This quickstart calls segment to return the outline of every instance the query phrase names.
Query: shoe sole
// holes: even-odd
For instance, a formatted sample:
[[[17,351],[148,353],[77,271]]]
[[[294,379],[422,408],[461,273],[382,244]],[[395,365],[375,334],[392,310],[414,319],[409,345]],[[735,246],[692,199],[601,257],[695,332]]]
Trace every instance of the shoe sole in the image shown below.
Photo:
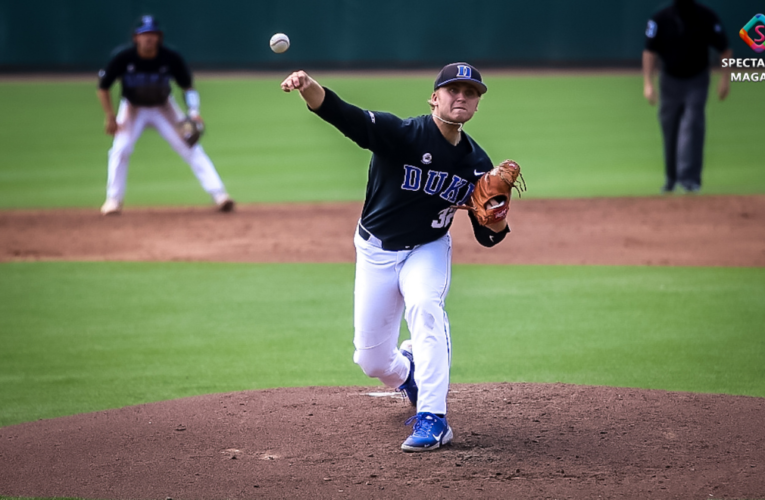
[[[451,444],[453,437],[453,430],[449,426],[446,434],[439,442],[437,442],[433,445],[426,447],[421,447],[409,446],[405,444],[402,444],[401,449],[406,452],[423,452],[435,450],[443,446]]]
[[[222,212],[229,212],[233,211],[235,204],[233,200],[228,200],[219,205],[218,210]]]
[[[100,207],[100,213],[105,216],[120,215],[122,211],[122,203],[116,202],[111,202],[108,200]]]

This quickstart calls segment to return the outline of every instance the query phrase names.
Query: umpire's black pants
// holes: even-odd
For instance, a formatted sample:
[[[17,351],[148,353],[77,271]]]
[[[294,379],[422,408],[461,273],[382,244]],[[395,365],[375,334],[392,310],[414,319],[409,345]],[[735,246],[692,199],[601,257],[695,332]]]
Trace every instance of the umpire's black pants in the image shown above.
[[[705,131],[705,108],[710,80],[709,70],[689,79],[679,79],[662,72],[660,76],[660,95],[659,118],[663,132],[666,181],[664,191],[673,191],[677,183],[690,191],[697,191],[701,186],[701,177]]]

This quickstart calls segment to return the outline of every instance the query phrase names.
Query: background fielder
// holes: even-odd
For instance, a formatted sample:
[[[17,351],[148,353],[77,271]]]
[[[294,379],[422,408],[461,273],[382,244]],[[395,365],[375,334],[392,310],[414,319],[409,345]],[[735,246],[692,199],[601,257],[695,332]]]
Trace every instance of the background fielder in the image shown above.
[[[445,66],[437,77],[430,102],[432,114],[403,120],[391,114],[363,110],[346,102],[302,71],[291,74],[281,85],[284,91],[298,90],[310,109],[360,146],[372,151],[364,206],[354,241],[357,253],[354,299],[354,360],[368,376],[377,378],[388,386],[402,389],[417,408],[417,414],[406,423],[415,422],[412,434],[401,446],[406,451],[422,451],[434,449],[450,442],[453,434],[446,420],[451,351],[450,328],[444,305],[451,278],[451,240],[449,232],[456,206],[469,200],[477,180],[493,166],[488,156],[462,129],[462,124],[471,119],[486,88],[478,71],[465,62]],[[487,227],[479,225],[471,214],[475,237],[482,245],[491,246],[501,241],[509,230],[504,219]],[[412,339],[398,348],[400,322],[404,311]]]
[[[160,134],[190,166],[203,188],[211,197],[221,211],[228,212],[234,208],[234,202],[229,196],[214,166],[200,144],[188,145],[180,136],[177,125],[185,116],[171,95],[170,81],[172,77],[182,89],[190,117],[201,122],[199,93],[192,87],[192,75],[179,53],[162,46],[162,31],[153,16],[143,16],[133,35],[134,45],[116,54],[107,65],[106,69],[99,72],[99,85],[98,96],[106,116],[105,131],[115,137],[109,153],[106,201],[100,211],[105,215],[120,213],[125,193],[129,161],[135,144],[145,127],[155,127]],[[109,89],[117,78],[122,79],[122,96],[118,113],[114,113]]]

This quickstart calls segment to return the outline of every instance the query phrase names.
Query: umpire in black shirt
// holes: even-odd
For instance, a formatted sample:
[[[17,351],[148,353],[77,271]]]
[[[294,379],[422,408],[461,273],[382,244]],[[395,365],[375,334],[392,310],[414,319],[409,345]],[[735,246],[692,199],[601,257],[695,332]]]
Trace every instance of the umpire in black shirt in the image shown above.
[[[712,10],[692,0],[674,0],[673,5],[657,12],[647,23],[645,48],[642,58],[644,81],[644,97],[653,105],[657,100],[654,78],[658,58],[662,63],[659,80],[660,90],[659,118],[663,133],[666,180],[662,192],[672,193],[678,184],[688,192],[700,191],[705,129],[705,108],[710,80],[709,46],[715,48],[720,54],[720,58],[730,58],[732,54],[720,20]],[[725,74],[718,85],[718,96],[722,101],[728,94],[730,82]]]

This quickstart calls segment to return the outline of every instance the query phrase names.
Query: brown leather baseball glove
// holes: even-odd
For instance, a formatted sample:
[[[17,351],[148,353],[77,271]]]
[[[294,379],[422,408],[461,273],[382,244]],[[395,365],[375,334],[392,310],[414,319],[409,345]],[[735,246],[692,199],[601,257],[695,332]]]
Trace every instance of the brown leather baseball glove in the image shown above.
[[[180,136],[189,147],[194,146],[200,139],[204,131],[204,125],[201,121],[194,120],[187,115],[184,119],[177,124],[177,130]]]
[[[506,160],[488,172],[479,179],[467,205],[459,206],[457,208],[467,209],[472,211],[478,223],[484,225],[495,223],[506,218],[508,212],[512,188],[517,190],[519,197],[526,189],[526,185],[521,173],[519,164],[512,160]]]

